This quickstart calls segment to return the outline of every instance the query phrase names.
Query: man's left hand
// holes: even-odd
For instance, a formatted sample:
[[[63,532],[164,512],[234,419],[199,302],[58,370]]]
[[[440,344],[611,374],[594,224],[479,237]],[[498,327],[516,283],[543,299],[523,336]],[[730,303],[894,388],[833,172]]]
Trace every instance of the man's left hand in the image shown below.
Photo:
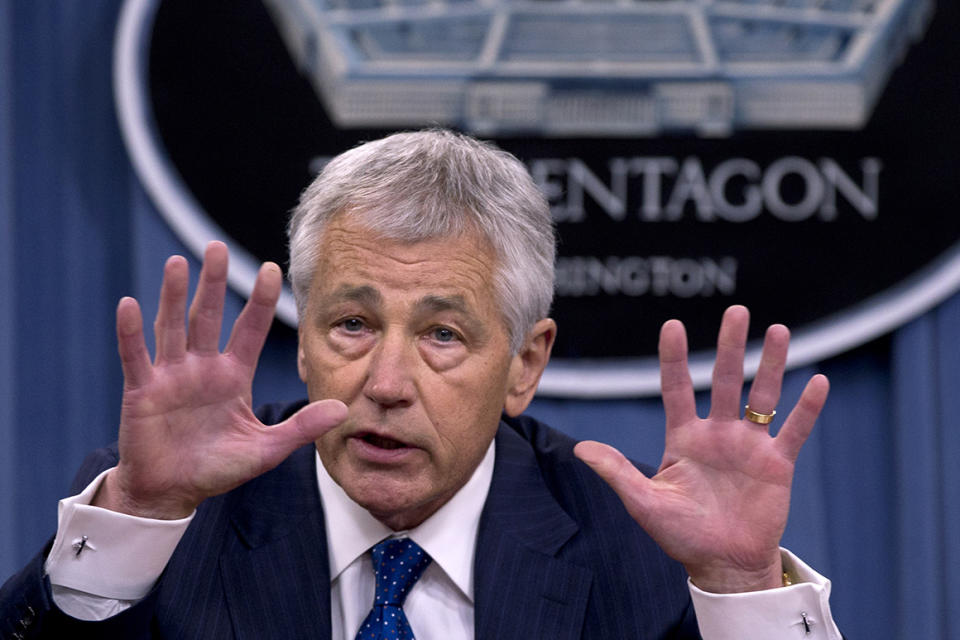
[[[775,437],[770,436],[768,426],[740,418],[744,358],[750,314],[742,305],[728,308],[721,323],[713,377],[710,415],[704,419],[697,417],[694,393],[688,369],[686,333],[682,323],[673,319],[662,326],[659,345],[662,393],[666,417],[665,453],[657,475],[648,479],[615,448],[595,442],[582,442],[575,448],[576,455],[593,468],[617,492],[630,514],[671,557],[683,563],[694,584],[703,590],[718,593],[751,591],[782,586],[782,573],[779,542],[786,525],[795,461],[825,402],[830,387],[826,377],[817,374],[810,381]],[[747,401],[752,410],[763,415],[773,413],[779,399],[790,333],[783,325],[772,325],[766,333],[761,361]]]

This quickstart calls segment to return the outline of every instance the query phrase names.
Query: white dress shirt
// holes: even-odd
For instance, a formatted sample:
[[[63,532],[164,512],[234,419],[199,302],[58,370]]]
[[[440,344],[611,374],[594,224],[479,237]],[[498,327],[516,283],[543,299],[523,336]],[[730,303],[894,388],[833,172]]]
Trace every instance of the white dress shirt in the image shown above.
[[[348,498],[318,462],[318,481],[324,506],[331,579],[331,621],[334,640],[351,640],[372,606],[375,578],[367,549],[388,536],[409,536],[435,559],[409,594],[403,608],[418,639],[470,640],[474,638],[473,562],[479,519],[491,482],[495,456],[493,444],[463,489],[420,526],[405,532],[393,532]],[[143,519],[89,506],[107,471],[103,472],[80,494],[60,501],[57,536],[44,567],[51,580],[54,601],[61,610],[79,619],[100,620],[120,612],[145,596],[161,574],[193,516],[173,521]],[[783,562],[802,583],[771,590],[733,594],[711,594],[688,582],[703,640],[766,640],[770,638],[794,638],[805,640],[841,640],[841,636],[833,621],[829,605],[830,583],[786,550],[782,551]]]
[[[403,610],[416,636],[423,639],[442,638],[472,640],[474,636],[474,557],[480,516],[491,482],[494,464],[494,447],[492,442],[482,461],[464,487],[422,524],[407,531],[394,532],[350,499],[328,474],[317,456],[317,474],[324,510],[330,563],[332,640],[354,640],[357,631],[372,608],[375,579],[369,548],[389,537],[410,537],[434,559],[404,601]]]

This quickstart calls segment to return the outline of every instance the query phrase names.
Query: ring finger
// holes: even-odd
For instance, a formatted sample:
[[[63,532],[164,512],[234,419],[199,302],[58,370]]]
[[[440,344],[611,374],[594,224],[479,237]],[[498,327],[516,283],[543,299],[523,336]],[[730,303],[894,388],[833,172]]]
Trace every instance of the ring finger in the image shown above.
[[[782,325],[772,325],[766,332],[759,366],[748,396],[748,405],[753,412],[770,415],[774,412],[780,396],[784,370],[786,363],[790,334],[788,329]]]

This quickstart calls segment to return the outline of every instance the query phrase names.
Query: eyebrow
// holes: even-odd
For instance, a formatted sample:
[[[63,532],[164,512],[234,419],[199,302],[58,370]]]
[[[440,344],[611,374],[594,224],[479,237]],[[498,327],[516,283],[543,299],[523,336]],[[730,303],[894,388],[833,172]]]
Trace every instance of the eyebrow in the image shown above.
[[[417,301],[416,306],[418,310],[433,312],[454,311],[459,312],[465,315],[472,315],[463,296],[457,295],[448,296],[428,295]]]
[[[340,286],[336,290],[325,296],[323,302],[327,305],[336,301],[352,301],[371,306],[378,306],[382,304],[382,297],[379,291],[371,285],[345,285]]]
[[[375,287],[368,285],[342,285],[324,297],[324,302],[328,304],[337,301],[352,301],[372,306],[378,306],[382,304],[383,300],[381,293]],[[428,295],[416,301],[415,305],[418,311],[429,312],[455,311],[468,315],[472,315],[464,297],[460,295],[443,296],[439,295]]]
[[[324,322],[328,314],[338,305],[349,302],[354,302],[364,307],[376,309],[381,308],[383,299],[381,294],[375,287],[368,285],[357,285],[343,284],[331,292],[322,294],[317,301],[317,314],[315,318],[315,322]]]

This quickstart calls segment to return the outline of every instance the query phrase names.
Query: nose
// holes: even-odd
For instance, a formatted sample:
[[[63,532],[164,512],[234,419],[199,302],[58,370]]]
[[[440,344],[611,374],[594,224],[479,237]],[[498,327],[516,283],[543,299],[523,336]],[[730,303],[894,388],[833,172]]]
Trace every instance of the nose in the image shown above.
[[[372,353],[363,392],[369,399],[385,408],[405,407],[413,403],[415,396],[415,385],[413,380],[414,354],[415,348],[402,335],[386,332]]]

